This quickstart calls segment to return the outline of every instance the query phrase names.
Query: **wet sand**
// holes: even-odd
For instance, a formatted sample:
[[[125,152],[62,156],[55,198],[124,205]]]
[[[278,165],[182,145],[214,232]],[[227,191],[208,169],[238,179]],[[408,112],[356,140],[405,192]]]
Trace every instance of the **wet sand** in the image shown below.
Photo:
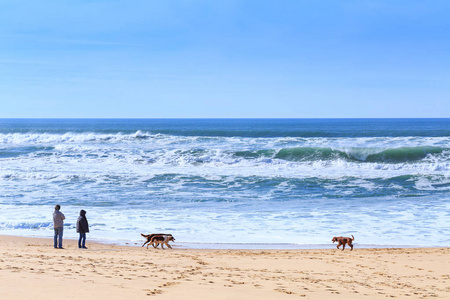
[[[318,250],[239,250],[159,249],[101,244],[88,242],[88,250],[77,249],[76,241],[65,239],[64,244],[65,249],[54,249],[52,239],[46,239],[0,236],[0,283],[1,299],[199,299],[381,299],[386,298],[409,299],[435,298],[450,299],[450,248],[355,249],[342,251],[334,249]]]

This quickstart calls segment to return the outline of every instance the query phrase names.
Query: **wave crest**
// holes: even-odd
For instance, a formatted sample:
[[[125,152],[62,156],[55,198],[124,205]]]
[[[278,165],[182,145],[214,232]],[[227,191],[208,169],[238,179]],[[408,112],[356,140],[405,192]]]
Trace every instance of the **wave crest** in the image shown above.
[[[306,147],[284,148],[278,151],[270,150],[246,151],[235,152],[235,156],[252,159],[253,158],[269,157],[289,161],[326,161],[342,159],[355,162],[390,163],[398,163],[415,162],[420,161],[433,155],[441,154],[450,149],[446,148],[431,146],[421,146],[417,147],[403,147],[386,149],[376,148],[359,148],[355,147],[351,148],[335,149],[328,147]]]

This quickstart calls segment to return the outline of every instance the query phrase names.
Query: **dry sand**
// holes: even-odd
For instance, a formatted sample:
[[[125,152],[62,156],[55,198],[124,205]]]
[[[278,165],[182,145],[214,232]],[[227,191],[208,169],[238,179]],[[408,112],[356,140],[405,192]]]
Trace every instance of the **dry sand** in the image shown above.
[[[76,241],[64,240],[64,250],[54,249],[50,239],[43,239],[0,236],[0,299],[234,299],[376,299],[391,298],[404,299],[439,298],[450,299],[450,248],[378,249],[330,250],[225,250],[159,249],[108,245],[88,243],[89,250],[81,250],[76,247]]]

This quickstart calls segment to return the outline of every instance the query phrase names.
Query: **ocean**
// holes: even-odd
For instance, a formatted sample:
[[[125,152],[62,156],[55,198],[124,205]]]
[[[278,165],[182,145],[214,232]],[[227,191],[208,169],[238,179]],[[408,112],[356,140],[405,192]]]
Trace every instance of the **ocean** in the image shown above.
[[[53,237],[52,211],[57,203],[66,217],[64,237],[77,238],[75,227],[80,209],[86,210],[90,226],[88,239],[112,243],[139,245],[144,241],[140,233],[164,232],[174,234],[177,247],[228,248],[332,248],[332,236],[355,236],[355,247],[450,246],[450,119],[0,119],[0,234],[22,236]]]

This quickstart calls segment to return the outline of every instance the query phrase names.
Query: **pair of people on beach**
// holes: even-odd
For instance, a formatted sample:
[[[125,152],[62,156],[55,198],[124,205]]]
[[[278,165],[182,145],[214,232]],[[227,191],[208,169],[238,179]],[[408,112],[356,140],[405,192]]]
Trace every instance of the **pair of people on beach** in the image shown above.
[[[56,205],[55,210],[53,214],[54,230],[54,248],[63,249],[62,245],[63,227],[65,218],[64,214],[60,210],[60,205]],[[89,231],[89,227],[88,222],[86,216],[86,211],[81,210],[76,225],[76,230],[78,234],[79,232],[78,248],[87,249],[85,245],[86,235]]]

